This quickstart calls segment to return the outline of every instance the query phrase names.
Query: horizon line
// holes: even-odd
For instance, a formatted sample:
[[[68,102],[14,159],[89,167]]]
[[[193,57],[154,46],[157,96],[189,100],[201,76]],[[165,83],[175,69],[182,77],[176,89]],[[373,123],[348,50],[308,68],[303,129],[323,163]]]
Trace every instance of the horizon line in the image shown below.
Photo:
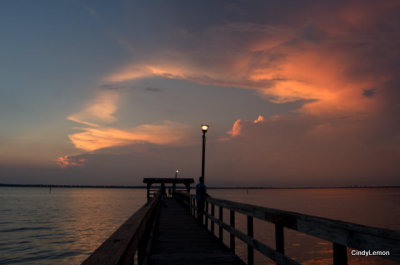
[[[400,185],[349,185],[347,186],[294,186],[296,187],[278,186],[210,186],[206,188],[210,189],[323,189],[346,188],[400,188]],[[35,187],[58,188],[117,188],[136,189],[147,188],[147,185],[90,185],[68,184],[17,184],[9,183],[11,184],[4,183],[0,183],[0,187]]]

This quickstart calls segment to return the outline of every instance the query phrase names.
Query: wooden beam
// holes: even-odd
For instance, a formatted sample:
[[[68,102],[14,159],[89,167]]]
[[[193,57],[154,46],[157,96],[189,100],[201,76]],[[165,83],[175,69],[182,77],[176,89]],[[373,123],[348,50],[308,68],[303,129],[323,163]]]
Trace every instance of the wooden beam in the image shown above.
[[[296,264],[293,260],[288,263],[288,259],[284,254],[284,239],[283,235],[284,227],[326,240],[343,246],[359,250],[367,249],[373,251],[388,251],[393,254],[381,257],[396,261],[400,261],[400,255],[395,254],[400,252],[400,231],[372,227],[336,220],[324,218],[275,209],[240,203],[209,197],[205,200],[210,203],[214,204],[220,208],[225,208],[234,211],[269,222],[276,224],[276,249],[280,252],[272,253],[269,248],[260,247],[266,251],[266,253],[262,253],[279,263],[286,264]],[[220,235],[221,235],[221,227],[228,231],[232,229],[235,236],[244,241],[244,238],[242,234],[214,217],[209,217],[215,224],[219,225]],[[245,240],[245,242],[258,250],[252,243],[257,242],[254,238],[251,242]],[[190,197],[194,195],[186,195]]]
[[[142,207],[136,212],[123,224],[104,242],[81,264],[84,265],[119,265],[132,264],[134,254],[138,249],[139,243],[144,236],[147,229],[145,228],[150,224],[149,222],[160,200],[160,196],[158,195]]]
[[[372,250],[386,250],[392,253],[400,253],[400,231],[372,227],[336,220],[318,217],[286,211],[257,206],[246,204],[233,202],[209,197],[206,200],[228,209],[266,221],[274,223],[278,223],[285,227],[323,239],[329,241],[355,249],[362,250],[367,249]],[[383,257],[391,260],[400,261],[400,255],[391,255]]]
[[[143,183],[168,183],[185,184],[190,184],[194,183],[194,179],[192,178],[144,178],[143,181]]]
[[[253,238],[252,238],[238,230],[237,230],[222,222],[216,218],[211,216],[209,216],[210,219],[214,221],[217,225],[221,226],[228,232],[234,234],[234,235],[245,243],[252,246],[252,247],[260,252],[267,257],[275,261],[279,264],[295,265],[299,265],[301,264],[297,262],[282,254],[277,252],[272,248]]]

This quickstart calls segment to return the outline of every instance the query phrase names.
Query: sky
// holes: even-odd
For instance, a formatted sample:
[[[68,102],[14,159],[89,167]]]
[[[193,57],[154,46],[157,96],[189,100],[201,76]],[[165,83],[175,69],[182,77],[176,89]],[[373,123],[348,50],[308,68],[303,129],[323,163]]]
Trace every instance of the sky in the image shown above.
[[[306,1],[151,1],[5,0],[0,5],[0,183],[32,184],[133,185],[141,185],[143,177],[173,177],[178,168],[180,177],[198,178],[201,173],[201,124],[209,124],[211,129],[206,133],[205,184],[223,186],[260,186],[283,187],[375,185],[400,185],[400,1],[340,0]]]

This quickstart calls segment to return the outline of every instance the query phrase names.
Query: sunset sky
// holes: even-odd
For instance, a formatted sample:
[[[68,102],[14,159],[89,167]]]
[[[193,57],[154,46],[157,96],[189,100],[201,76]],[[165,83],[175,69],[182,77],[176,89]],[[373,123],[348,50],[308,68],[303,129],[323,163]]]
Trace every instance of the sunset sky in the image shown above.
[[[142,177],[173,177],[177,168],[180,177],[197,177],[201,174],[201,123],[208,123],[205,181],[210,185],[239,186],[291,186],[400,185],[400,1],[352,1],[153,1],[3,0],[0,5],[0,183],[123,185],[142,185]]]

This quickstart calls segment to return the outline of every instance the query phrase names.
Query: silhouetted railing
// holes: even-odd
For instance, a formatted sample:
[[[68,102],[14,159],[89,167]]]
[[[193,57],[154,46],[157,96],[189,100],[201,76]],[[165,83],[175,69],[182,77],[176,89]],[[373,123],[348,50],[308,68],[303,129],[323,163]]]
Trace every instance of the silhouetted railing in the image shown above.
[[[249,265],[254,265],[254,249],[255,249],[278,264],[300,264],[289,257],[285,255],[284,232],[284,227],[332,242],[333,252],[333,263],[336,265],[347,265],[347,248],[351,248],[359,250],[382,251],[391,255],[379,256],[396,261],[400,261],[400,232],[392,230],[371,227],[335,220],[280,210],[240,203],[209,197],[206,199],[205,212],[204,217],[207,230],[209,221],[211,222],[210,231],[214,234],[214,226],[218,225],[218,238],[223,244],[223,229],[230,233],[230,242],[229,247],[234,253],[235,249],[235,236],[246,243],[248,247],[247,256]],[[253,218],[255,218],[275,224],[275,249],[255,239],[253,233]],[[196,203],[194,195],[178,193],[174,196],[185,205],[193,216],[196,216]],[[237,212],[247,216],[247,233],[243,233],[235,228],[235,213]],[[223,208],[230,210],[229,225],[223,221]],[[218,208],[218,218],[215,214],[216,205]]]
[[[154,233],[159,211],[160,201],[160,194],[158,194],[136,212],[122,225],[99,247],[95,251],[95,252],[84,261],[81,265],[130,265],[135,263],[135,256],[137,256],[137,264],[145,264],[150,252],[151,243]]]

